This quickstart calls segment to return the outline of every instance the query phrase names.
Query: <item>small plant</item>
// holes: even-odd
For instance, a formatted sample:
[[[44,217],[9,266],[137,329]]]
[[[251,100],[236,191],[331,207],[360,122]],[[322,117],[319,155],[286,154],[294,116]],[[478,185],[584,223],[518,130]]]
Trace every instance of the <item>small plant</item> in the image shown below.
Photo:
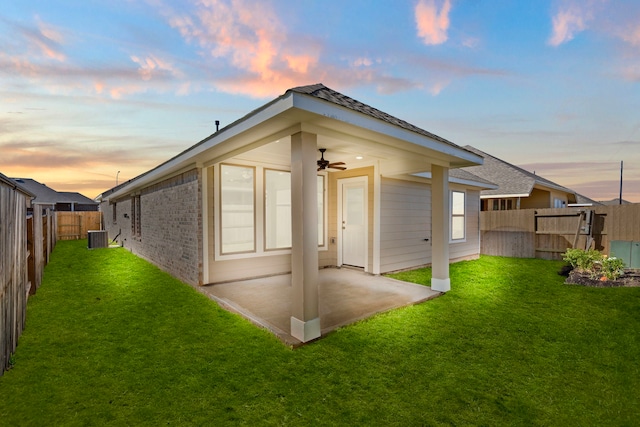
[[[615,257],[608,257],[607,258],[605,254],[601,262],[602,268],[601,272],[605,277],[610,280],[614,280],[623,275],[625,266],[624,262],[622,259]]]
[[[8,361],[8,369],[10,369],[15,366],[16,361],[15,358],[15,354],[11,354]]]
[[[563,256],[563,260],[567,262],[578,272],[588,274],[592,279],[609,280],[615,280],[624,274],[625,263],[621,259],[614,257],[608,257],[595,250],[568,249]]]
[[[602,255],[599,251],[595,250],[568,249],[563,256],[563,260],[567,262],[575,269],[580,272],[591,272],[596,269],[596,265],[602,260]]]

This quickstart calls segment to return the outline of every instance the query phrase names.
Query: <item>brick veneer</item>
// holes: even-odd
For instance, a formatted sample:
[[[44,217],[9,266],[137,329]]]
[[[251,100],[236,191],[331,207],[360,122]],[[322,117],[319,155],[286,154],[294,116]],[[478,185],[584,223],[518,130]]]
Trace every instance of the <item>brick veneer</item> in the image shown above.
[[[116,201],[116,223],[113,222],[113,206],[105,201],[100,206],[104,213],[105,225],[111,240],[121,231],[118,242],[134,253],[148,260],[177,278],[193,285],[202,284],[202,239],[201,170],[194,169],[143,189],[136,194],[140,195],[141,215],[140,219],[141,233],[139,238],[132,236],[132,214],[131,195]]]

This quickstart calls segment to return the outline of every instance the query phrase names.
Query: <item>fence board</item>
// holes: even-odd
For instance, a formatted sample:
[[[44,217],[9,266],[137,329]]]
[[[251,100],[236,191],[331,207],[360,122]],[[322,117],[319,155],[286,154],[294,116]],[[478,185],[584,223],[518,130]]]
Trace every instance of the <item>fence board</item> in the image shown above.
[[[88,230],[101,230],[102,214],[101,212],[90,211],[74,212],[66,212],[58,211],[56,214],[58,240],[75,240],[88,238]]]
[[[27,216],[27,205],[28,197],[3,181],[0,181],[0,376],[8,368],[11,356],[15,350],[20,336],[24,328],[26,317],[27,295],[34,292],[40,286],[45,263],[55,242],[55,215],[48,211],[44,217],[38,210],[33,215]]]
[[[24,195],[0,180],[0,376],[9,366],[10,357],[16,349],[18,339],[24,328],[28,283],[26,231],[26,215],[27,199]]]
[[[593,242],[591,247],[610,255],[610,242],[614,240],[640,241],[640,204],[625,204],[627,205],[599,206],[584,208],[536,209],[505,211],[483,211],[480,215],[481,237],[481,254],[529,258],[560,259],[563,252],[568,248],[573,247],[578,223],[578,216],[552,217],[540,217],[544,215],[572,214],[584,209],[594,210],[592,232]],[[588,242],[588,235],[581,231],[575,247],[585,248]],[[536,232],[536,212],[538,216],[538,228]]]

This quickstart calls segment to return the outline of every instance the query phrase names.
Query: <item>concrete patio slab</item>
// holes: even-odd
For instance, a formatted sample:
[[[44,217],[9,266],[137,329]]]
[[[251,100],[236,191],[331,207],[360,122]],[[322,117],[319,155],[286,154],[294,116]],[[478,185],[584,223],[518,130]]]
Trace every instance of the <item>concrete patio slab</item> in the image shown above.
[[[319,271],[319,305],[321,332],[323,336],[338,328],[369,317],[378,313],[409,305],[415,304],[440,296],[440,292],[434,291],[429,287],[408,283],[347,268],[326,268]],[[290,335],[291,309],[291,274],[205,286],[198,289],[217,302],[224,308],[239,314],[256,324],[269,330],[289,346],[298,346],[303,343]]]

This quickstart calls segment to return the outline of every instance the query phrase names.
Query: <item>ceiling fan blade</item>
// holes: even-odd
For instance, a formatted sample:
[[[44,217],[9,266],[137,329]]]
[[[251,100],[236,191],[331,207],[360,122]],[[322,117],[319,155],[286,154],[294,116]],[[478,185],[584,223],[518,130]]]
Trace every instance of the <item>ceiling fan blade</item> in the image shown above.
[[[346,170],[347,168],[343,166],[334,166],[330,165],[329,168],[333,169],[342,170]]]
[[[333,162],[329,164],[329,166],[344,165],[346,165],[346,163],[342,162]]]

